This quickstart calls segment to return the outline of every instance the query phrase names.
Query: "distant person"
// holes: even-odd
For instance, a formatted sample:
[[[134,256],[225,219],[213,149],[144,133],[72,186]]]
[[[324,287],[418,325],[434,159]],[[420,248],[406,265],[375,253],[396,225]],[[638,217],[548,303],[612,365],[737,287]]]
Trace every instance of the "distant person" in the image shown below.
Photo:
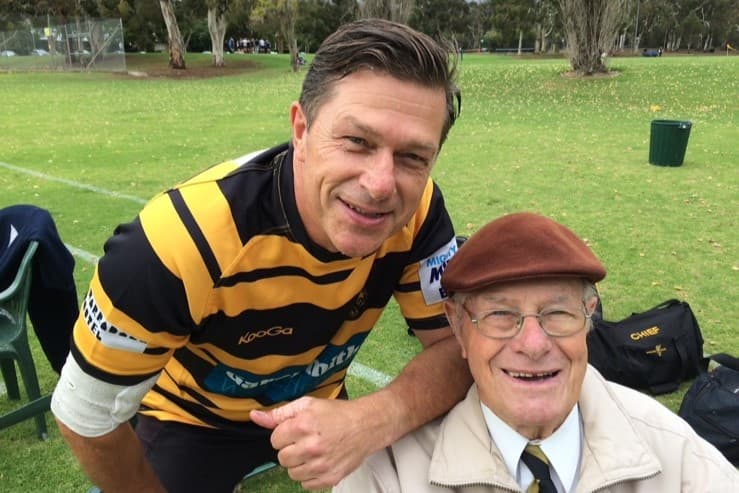
[[[442,193],[429,176],[458,112],[458,96],[449,51],[426,36],[403,25],[383,20],[363,20],[343,26],[322,43],[305,77],[299,101],[290,106],[292,141],[212,168],[154,198],[131,223],[119,226],[106,244],[75,327],[73,345],[51,403],[63,435],[91,479],[106,492],[228,493],[249,472],[268,461],[279,461],[307,490],[332,486],[358,466],[364,458],[448,410],[463,397],[472,380],[445,317],[439,275],[458,247]],[[377,392],[348,401],[345,382],[348,367],[392,296],[396,299],[405,320],[424,347],[393,382]],[[135,432],[127,422],[139,412]]]
[[[605,278],[605,268],[582,240],[561,224],[537,214],[520,213],[505,216],[486,225],[460,248],[443,273],[442,284],[450,297],[445,303],[446,313],[475,381],[464,400],[442,418],[411,433],[389,447],[376,453],[335,488],[333,492],[474,493],[502,492],[719,493],[738,491],[739,473],[715,447],[699,437],[687,423],[649,396],[606,380],[588,363],[586,339],[598,298],[593,284]]]
[[[232,54],[235,52],[235,41],[233,37],[230,37],[228,40],[227,44],[228,48],[228,52]]]

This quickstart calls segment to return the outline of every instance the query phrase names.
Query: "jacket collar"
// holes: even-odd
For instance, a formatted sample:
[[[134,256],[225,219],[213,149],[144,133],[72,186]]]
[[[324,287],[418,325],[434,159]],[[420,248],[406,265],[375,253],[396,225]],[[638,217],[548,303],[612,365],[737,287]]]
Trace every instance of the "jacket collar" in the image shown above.
[[[582,473],[578,481],[578,489],[590,490],[628,480],[653,476],[661,471],[660,463],[646,442],[636,431],[626,410],[601,375],[593,368],[588,366],[579,402],[583,422],[584,436],[581,466]],[[490,438],[480,407],[477,387],[473,384],[464,400],[451,410],[447,417],[443,420],[433,453],[429,471],[429,479],[433,484],[449,487],[477,485],[495,485],[515,491],[519,490],[517,483],[509,474],[500,452]]]

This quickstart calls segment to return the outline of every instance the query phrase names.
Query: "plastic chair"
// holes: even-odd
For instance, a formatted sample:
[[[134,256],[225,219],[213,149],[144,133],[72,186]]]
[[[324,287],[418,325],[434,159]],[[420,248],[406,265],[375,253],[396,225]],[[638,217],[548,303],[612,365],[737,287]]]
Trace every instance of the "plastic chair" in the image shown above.
[[[14,363],[18,364],[29,402],[12,411],[0,416],[0,430],[30,418],[35,418],[38,437],[43,440],[48,438],[45,416],[45,412],[50,409],[51,394],[41,396],[37,374],[29,345],[26,320],[29,294],[31,282],[32,261],[38,247],[37,241],[30,241],[15,277],[10,285],[0,293],[0,368],[9,398],[13,400],[20,400],[20,392]]]

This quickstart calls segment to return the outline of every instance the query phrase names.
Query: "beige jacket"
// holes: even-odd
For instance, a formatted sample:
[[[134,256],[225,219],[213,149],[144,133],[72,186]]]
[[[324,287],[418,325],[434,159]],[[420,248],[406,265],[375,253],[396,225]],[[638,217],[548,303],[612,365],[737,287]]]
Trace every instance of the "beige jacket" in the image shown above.
[[[739,492],[739,473],[717,449],[697,435],[682,419],[650,397],[628,388],[606,381],[594,368],[588,367],[579,403],[583,420],[584,438],[580,475],[575,492],[624,493],[718,493]],[[361,468],[341,482],[333,491],[337,493],[439,493],[446,492],[469,493],[521,492],[514,478],[510,476],[500,453],[490,437],[480,408],[477,388],[473,385],[464,401],[458,404],[445,418],[429,424],[370,457]]]

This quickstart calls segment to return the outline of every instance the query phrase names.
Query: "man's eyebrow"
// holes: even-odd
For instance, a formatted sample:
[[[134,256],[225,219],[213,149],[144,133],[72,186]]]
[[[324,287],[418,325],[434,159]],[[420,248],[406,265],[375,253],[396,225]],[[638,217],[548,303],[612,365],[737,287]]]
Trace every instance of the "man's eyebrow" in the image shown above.
[[[352,115],[347,115],[338,121],[341,123],[348,123],[364,134],[374,139],[378,139],[380,135],[377,131],[357,119]],[[435,155],[438,151],[437,145],[428,142],[412,141],[407,144],[399,152],[427,152]]]

